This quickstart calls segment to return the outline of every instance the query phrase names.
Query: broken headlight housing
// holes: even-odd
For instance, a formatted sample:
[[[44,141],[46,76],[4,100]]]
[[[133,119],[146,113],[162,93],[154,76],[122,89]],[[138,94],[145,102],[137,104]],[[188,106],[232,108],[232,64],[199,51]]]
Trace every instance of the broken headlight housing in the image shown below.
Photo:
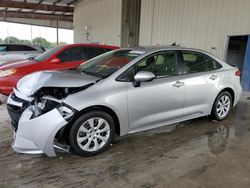
[[[58,110],[62,117],[66,120],[70,120],[73,115],[74,115],[75,111],[74,109],[73,109],[69,106],[63,103],[61,105],[57,107]]]
[[[69,106],[63,103],[63,101],[68,95],[73,94],[88,88],[89,87],[95,83],[93,83],[80,87],[71,88],[57,87],[44,87],[40,89],[33,95],[34,99],[32,103],[33,113],[33,117],[37,117],[50,111],[56,108],[58,109],[58,110],[65,119],[69,118],[74,114],[74,110]]]
[[[56,108],[61,115],[65,120],[68,120],[74,115],[75,111],[72,107],[69,106],[64,103],[59,103],[53,100],[51,100],[46,98],[46,99],[41,100],[40,102],[36,103],[32,106],[33,112],[33,118],[38,117]]]

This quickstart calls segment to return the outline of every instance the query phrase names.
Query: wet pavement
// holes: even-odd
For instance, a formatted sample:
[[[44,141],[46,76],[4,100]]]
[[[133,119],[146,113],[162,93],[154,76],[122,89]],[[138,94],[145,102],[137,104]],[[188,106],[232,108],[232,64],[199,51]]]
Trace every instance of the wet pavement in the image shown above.
[[[0,105],[0,188],[23,187],[43,187],[47,188],[54,187],[118,187],[149,188],[154,187],[185,188],[189,187],[196,188],[210,187],[229,188],[231,187],[250,188],[250,101],[246,100],[247,96],[243,96],[237,107],[233,109],[229,117],[224,122],[215,122],[205,117],[181,123],[177,128],[169,132],[169,128],[162,128],[132,135],[117,139],[108,151],[98,156],[87,158],[80,157],[73,154],[61,153],[57,153],[57,157],[51,158],[44,155],[36,155],[18,154],[14,153],[10,146],[12,138],[12,132],[5,107],[5,104]]]

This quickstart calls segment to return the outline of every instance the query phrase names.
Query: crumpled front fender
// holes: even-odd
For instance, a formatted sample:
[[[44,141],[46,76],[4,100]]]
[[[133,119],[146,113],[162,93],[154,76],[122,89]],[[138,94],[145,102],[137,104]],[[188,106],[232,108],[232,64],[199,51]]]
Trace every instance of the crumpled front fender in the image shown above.
[[[12,147],[16,152],[21,153],[26,153],[33,154],[44,153],[49,156],[56,156],[54,149],[54,139],[56,134],[61,128],[67,124],[67,122],[61,115],[56,108],[38,117],[31,119],[33,113],[30,109],[26,109],[23,113],[19,121],[18,129],[14,137],[14,141],[13,142]]]

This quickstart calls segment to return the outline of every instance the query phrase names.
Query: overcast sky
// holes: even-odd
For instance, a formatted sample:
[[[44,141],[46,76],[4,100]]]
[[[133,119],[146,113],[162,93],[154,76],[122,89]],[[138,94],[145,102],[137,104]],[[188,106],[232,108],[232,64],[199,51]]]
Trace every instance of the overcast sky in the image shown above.
[[[5,39],[8,35],[16,37],[20,39],[24,39],[31,40],[31,27],[32,29],[32,37],[33,39],[37,37],[42,37],[51,42],[56,42],[56,30],[57,29],[48,27],[32,26],[23,24],[19,24],[4,22],[0,22],[0,37],[1,39]],[[59,41],[62,42],[73,43],[73,30],[59,29]]]

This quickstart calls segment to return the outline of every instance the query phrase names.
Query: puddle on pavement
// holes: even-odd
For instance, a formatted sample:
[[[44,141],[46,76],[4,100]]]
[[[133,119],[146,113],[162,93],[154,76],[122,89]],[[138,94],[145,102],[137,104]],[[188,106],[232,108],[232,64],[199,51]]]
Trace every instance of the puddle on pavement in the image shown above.
[[[173,125],[178,128],[170,130],[166,127],[127,136],[117,139],[108,151],[95,157],[85,158],[65,153],[57,153],[57,157],[53,158],[49,158],[44,155],[19,155],[14,153],[10,147],[11,137],[10,129],[5,127],[1,124],[5,128],[0,128],[0,136],[4,135],[9,135],[4,140],[0,137],[0,169],[6,169],[0,172],[0,187],[37,187],[42,184],[46,187],[74,187],[82,185],[86,187],[152,187],[167,184],[192,172],[193,176],[201,174],[209,168],[215,166],[219,157],[232,150],[242,143],[249,142],[248,138],[250,134],[250,105],[245,102],[241,102],[238,106],[232,110],[230,116],[224,122],[214,122],[205,117]]]

